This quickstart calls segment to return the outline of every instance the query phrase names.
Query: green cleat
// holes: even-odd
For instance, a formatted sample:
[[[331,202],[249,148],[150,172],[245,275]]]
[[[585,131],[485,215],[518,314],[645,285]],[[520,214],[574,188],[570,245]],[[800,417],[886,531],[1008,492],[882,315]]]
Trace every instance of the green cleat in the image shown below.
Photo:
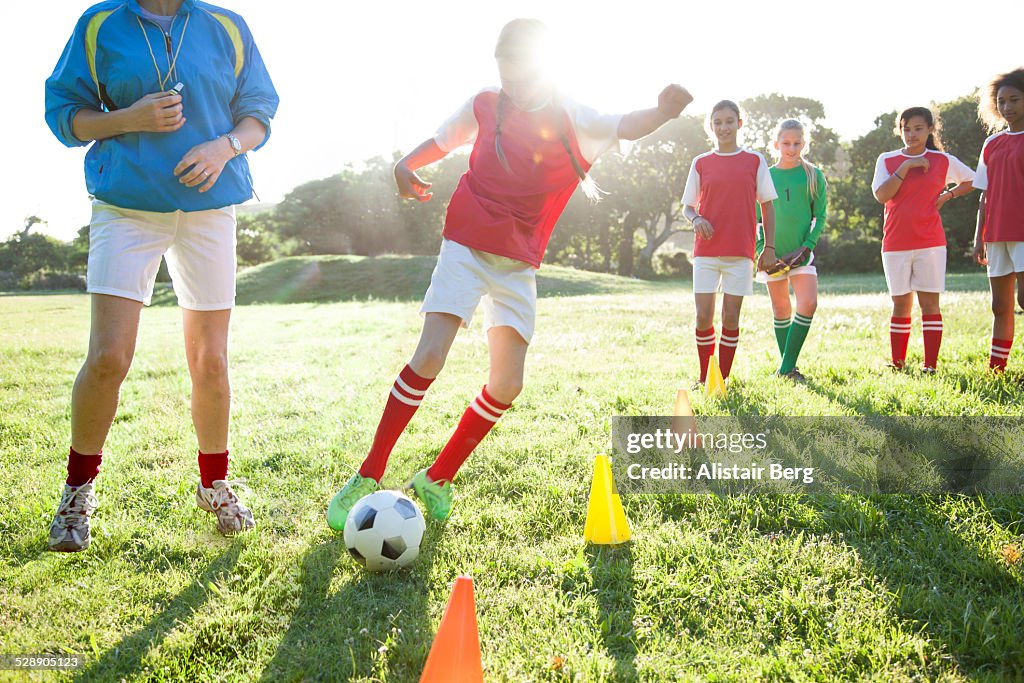
[[[427,469],[423,469],[415,474],[405,488],[413,490],[426,506],[430,517],[438,521],[443,521],[450,517],[454,493],[451,482],[446,480],[441,483],[431,481],[427,475]]]
[[[344,486],[331,500],[326,514],[329,527],[337,531],[343,531],[349,513],[353,506],[362,498],[381,489],[378,482],[371,478],[364,477],[356,472]]]

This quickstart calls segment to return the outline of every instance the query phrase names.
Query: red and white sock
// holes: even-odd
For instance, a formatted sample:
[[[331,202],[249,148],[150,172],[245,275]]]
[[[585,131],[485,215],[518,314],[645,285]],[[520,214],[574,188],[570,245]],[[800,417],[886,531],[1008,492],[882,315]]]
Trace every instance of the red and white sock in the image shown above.
[[[700,369],[700,382],[704,383],[706,380],[710,357],[713,355],[715,344],[715,328],[712,326],[705,330],[697,329],[695,333]]]
[[[739,329],[730,330],[723,327],[720,340],[719,339],[718,353],[720,368],[722,373],[723,379],[729,376],[737,348],[739,335]]]
[[[907,317],[891,317],[890,322],[890,336],[892,363],[896,366],[902,368],[905,364],[911,328],[911,318]]]
[[[94,455],[85,455],[77,452],[71,447],[69,454],[67,468],[68,475],[66,479],[66,484],[73,487],[80,486],[93,480],[98,476],[98,472],[102,461],[102,451]]]
[[[361,476],[371,478],[379,482],[385,471],[388,459],[397,441],[421,403],[434,378],[419,377],[407,364],[395,380],[376,431],[370,450],[359,471]]]
[[[227,479],[229,459],[229,453],[226,449],[224,452],[208,454],[198,451],[198,464],[200,472],[201,483],[204,488],[212,488],[214,481]]]
[[[433,481],[447,480],[452,481],[457,472],[474,449],[511,405],[501,403],[488,394],[486,386],[484,386],[479,394],[465,411],[455,431],[428,471],[427,476]]]
[[[990,356],[990,368],[999,371],[1005,371],[1013,341],[1012,339],[1004,340],[992,338]]]
[[[937,361],[941,344],[943,331],[942,314],[922,315],[922,325],[924,344],[924,366],[933,369],[937,368]]]

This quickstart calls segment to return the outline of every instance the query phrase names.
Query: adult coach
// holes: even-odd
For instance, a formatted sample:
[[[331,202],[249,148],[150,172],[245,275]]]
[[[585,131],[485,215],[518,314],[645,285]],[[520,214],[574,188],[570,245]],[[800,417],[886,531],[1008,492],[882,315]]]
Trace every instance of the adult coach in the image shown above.
[[[66,485],[50,529],[49,549],[75,552],[90,545],[89,518],[97,504],[93,486],[102,458],[102,449],[117,408],[119,389],[133,359],[141,310],[150,300],[161,257],[165,256],[183,316],[186,355],[192,382],[191,410],[198,441],[200,478],[195,497],[200,508],[215,514],[221,533],[245,530],[254,526],[252,513],[239,500],[227,478],[230,399],[227,346],[236,270],[234,205],[252,197],[252,182],[245,153],[265,144],[279,99],[246,24],[238,14],[195,0],[112,0],[92,6],[80,19],[51,76],[46,80],[46,121],[56,137],[68,147],[91,145],[85,160],[86,185],[93,199],[87,279],[92,301],[90,344],[87,358],[75,382],[72,397],[72,432]]]

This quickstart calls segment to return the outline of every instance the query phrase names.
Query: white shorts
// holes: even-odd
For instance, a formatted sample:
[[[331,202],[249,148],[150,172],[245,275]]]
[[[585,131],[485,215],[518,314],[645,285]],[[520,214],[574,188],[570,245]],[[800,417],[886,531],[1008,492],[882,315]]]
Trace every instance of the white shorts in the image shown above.
[[[1024,272],[1024,242],[991,242],[985,244],[988,262],[987,271],[988,277],[999,277],[1014,273]]]
[[[751,259],[744,257],[694,257],[693,262],[693,290],[695,294],[714,293],[721,291],[726,294],[738,296],[749,296],[753,294],[753,285],[754,263]]]
[[[912,292],[922,292],[939,293],[945,291],[946,246],[911,250],[882,252],[883,268],[888,288],[891,296],[900,296]]]
[[[233,206],[217,209],[189,212],[154,212],[122,208],[94,199],[90,229],[87,281],[87,292],[123,297],[149,305],[162,256],[166,259],[179,305],[184,308],[198,311],[231,309],[234,305],[236,260],[235,247],[235,211]]]
[[[483,300],[485,331],[493,327],[506,326],[514,328],[528,344],[533,336],[536,314],[536,270],[532,265],[513,259],[473,249],[445,238],[420,311],[424,314],[435,312],[452,314],[461,318],[463,328],[468,326],[479,303]]]

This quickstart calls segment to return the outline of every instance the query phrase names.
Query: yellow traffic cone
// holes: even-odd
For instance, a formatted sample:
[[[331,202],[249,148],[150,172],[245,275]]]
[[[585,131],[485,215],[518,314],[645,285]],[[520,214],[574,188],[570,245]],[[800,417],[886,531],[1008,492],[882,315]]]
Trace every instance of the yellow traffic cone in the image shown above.
[[[723,398],[726,396],[726,388],[724,379],[716,356],[712,355],[709,360],[708,374],[706,380],[706,395],[710,397],[713,396]]]
[[[595,460],[593,477],[584,532],[585,541],[600,545],[616,545],[628,541],[631,535],[620,497],[616,491],[612,477],[608,456],[598,455]]]
[[[685,435],[691,447],[700,448],[701,444],[697,428],[695,416],[687,389],[678,389],[673,412],[672,431],[676,434]]]

